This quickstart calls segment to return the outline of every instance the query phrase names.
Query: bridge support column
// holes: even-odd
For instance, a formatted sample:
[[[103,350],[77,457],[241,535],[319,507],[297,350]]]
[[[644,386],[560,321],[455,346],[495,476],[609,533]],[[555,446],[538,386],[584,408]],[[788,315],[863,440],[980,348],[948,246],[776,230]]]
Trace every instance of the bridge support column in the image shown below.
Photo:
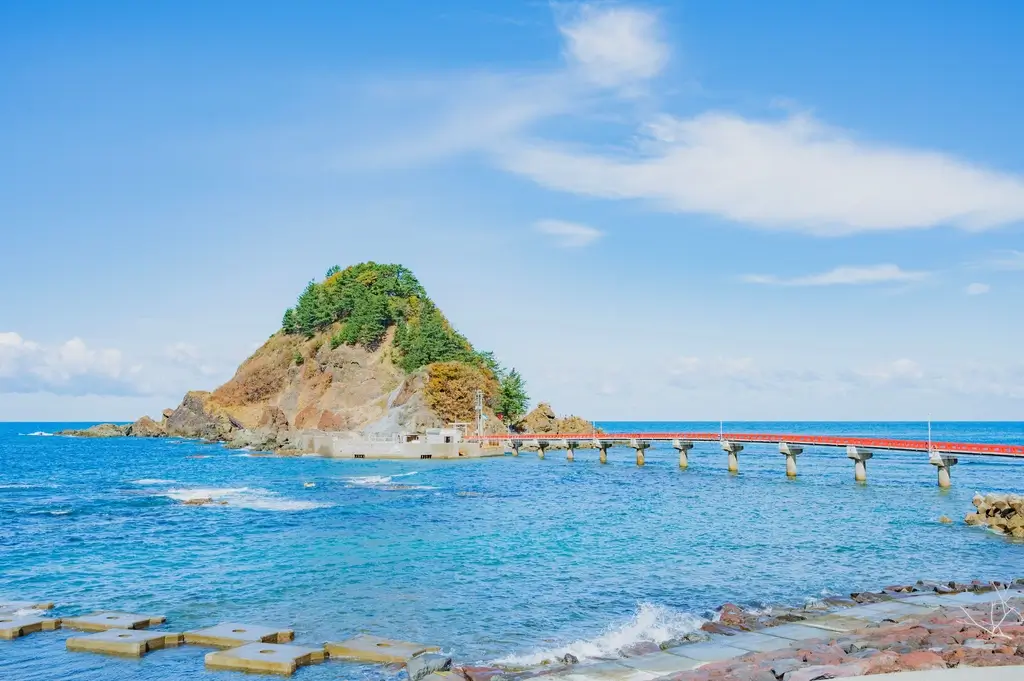
[[[607,453],[608,448],[612,446],[613,442],[609,440],[603,440],[595,439],[593,442],[593,446],[599,450],[599,462],[606,465],[608,460]]]
[[[803,452],[803,447],[792,445],[784,442],[779,444],[779,450],[781,454],[785,455],[786,459],[786,477],[793,478],[797,477],[797,472],[796,457]]]
[[[951,467],[958,463],[957,457],[943,454],[931,453],[929,462],[937,467],[938,475],[938,487],[945,489],[951,487]]]
[[[515,458],[519,456],[519,450],[522,443],[518,440],[513,439],[509,441],[509,445],[512,450],[512,454]]]
[[[574,454],[579,445],[578,441],[570,440],[562,440],[562,446],[567,450],[566,460],[570,462],[574,461]]]
[[[636,462],[637,466],[641,466],[645,465],[645,450],[650,448],[650,442],[645,440],[632,439],[630,442],[630,446],[636,450]]]
[[[738,453],[744,449],[743,445],[724,440],[720,442],[722,450],[726,452],[728,456],[728,471],[731,473],[739,473],[738,458]]]
[[[546,440],[534,440],[531,444],[531,446],[536,446],[539,459],[544,459],[546,450],[550,446],[550,442]]]
[[[679,440],[673,440],[672,443],[673,448],[677,450],[679,454],[679,467],[685,470],[688,466],[688,451],[693,448],[693,443],[691,442]]]
[[[847,445],[847,456],[855,462],[855,481],[863,483],[867,481],[866,464],[867,460],[873,457],[873,453],[863,448],[852,445]]]

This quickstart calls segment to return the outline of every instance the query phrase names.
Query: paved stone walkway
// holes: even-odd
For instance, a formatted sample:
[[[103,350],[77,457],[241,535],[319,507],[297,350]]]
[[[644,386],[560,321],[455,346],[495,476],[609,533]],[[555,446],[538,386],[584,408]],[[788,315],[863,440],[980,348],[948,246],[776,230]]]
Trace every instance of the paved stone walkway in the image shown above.
[[[751,652],[764,652],[782,649],[804,640],[827,638],[887,620],[926,615],[941,608],[999,601],[999,593],[966,593],[953,595],[922,594],[847,608],[832,613],[810,616],[804,621],[733,635],[712,634],[709,641],[685,644],[654,653],[596,664],[581,664],[565,672],[542,677],[562,681],[651,681],[663,676],[696,669],[708,663],[736,658]],[[875,675],[872,679],[894,678],[903,681],[1024,681],[1024,667],[989,668],[944,670],[940,672],[904,672],[892,675]],[[1021,598],[1021,592],[1011,592],[1012,599]]]

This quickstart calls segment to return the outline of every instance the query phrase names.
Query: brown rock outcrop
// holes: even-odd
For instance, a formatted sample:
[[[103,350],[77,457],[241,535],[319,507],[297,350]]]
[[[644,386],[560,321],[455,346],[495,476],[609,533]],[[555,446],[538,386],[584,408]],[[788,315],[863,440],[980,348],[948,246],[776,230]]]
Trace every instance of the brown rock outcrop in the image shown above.
[[[203,391],[191,391],[185,395],[182,402],[166,420],[166,435],[180,437],[201,438],[209,440],[221,440],[241,425],[213,402],[211,393]]]
[[[984,495],[976,494],[972,501],[977,511],[965,515],[965,522],[970,525],[983,525],[996,532],[1018,538],[1024,538],[1024,497],[1008,494],[990,494]]]
[[[148,416],[143,416],[128,427],[126,434],[135,437],[159,437],[166,436],[166,431],[163,425],[156,422]]]
[[[512,427],[518,432],[543,434],[547,433],[574,434],[587,435],[601,432],[594,423],[573,415],[562,418],[557,416],[550,404],[542,401],[526,416]]]

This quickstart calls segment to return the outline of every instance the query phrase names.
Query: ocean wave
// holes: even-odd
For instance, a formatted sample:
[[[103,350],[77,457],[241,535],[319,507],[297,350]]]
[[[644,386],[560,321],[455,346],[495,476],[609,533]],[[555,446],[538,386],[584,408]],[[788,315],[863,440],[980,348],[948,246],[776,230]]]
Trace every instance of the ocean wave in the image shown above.
[[[175,484],[175,480],[154,478],[145,478],[131,481],[132,484],[143,486],[171,484]]]
[[[54,489],[58,485],[50,484],[18,483],[0,483],[0,489]]]
[[[356,487],[364,487],[387,491],[435,490],[437,488],[433,486],[423,485],[415,485],[393,482],[397,478],[402,478],[418,474],[416,470],[411,472],[401,473],[388,476],[379,475],[363,476],[355,476],[342,478],[351,486]]]
[[[214,506],[223,506],[244,509],[268,511],[300,511],[331,507],[331,503],[283,499],[276,493],[260,488],[241,487],[237,488],[172,488],[160,495],[182,502],[211,499]]]
[[[24,433],[20,435],[26,436],[49,437],[56,435],[53,433],[42,431],[36,431],[31,433]]]
[[[70,515],[73,511],[69,509],[56,509],[54,510],[42,510],[30,511],[28,515],[40,515],[61,516]]]
[[[581,662],[619,658],[630,648],[642,643],[658,644],[680,638],[699,629],[705,620],[695,615],[652,603],[641,602],[630,621],[611,627],[596,637],[589,639],[582,639],[550,648],[528,653],[513,655],[497,660],[497,664],[526,667],[539,665],[545,661],[551,661],[570,653],[577,657]]]

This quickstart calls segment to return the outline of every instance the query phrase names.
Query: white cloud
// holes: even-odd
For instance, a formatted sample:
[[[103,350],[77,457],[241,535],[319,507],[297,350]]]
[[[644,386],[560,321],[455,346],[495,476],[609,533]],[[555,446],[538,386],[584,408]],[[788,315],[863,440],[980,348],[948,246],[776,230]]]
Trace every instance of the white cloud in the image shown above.
[[[990,285],[976,282],[968,285],[965,290],[966,294],[972,296],[980,295],[988,293],[991,289]]]
[[[783,278],[773,275],[746,275],[741,278],[748,283],[786,286],[822,286],[845,285],[863,285],[920,281],[928,277],[930,273],[921,271],[907,271],[894,264],[880,264],[871,266],[842,266],[823,273],[790,278]]]
[[[545,219],[535,223],[534,228],[539,232],[554,237],[555,244],[562,248],[577,248],[587,246],[602,236],[602,232],[592,227],[583,224],[553,219]]]
[[[729,113],[708,113],[687,120],[664,116],[646,125],[647,143],[633,153],[616,154],[570,150],[551,143],[536,142],[505,149],[499,158],[504,168],[526,176],[549,188],[611,199],[644,199],[669,212],[712,214],[758,227],[833,235],[862,231],[933,227],[948,224],[970,230],[981,230],[1024,220],[1024,178],[987,170],[939,153],[861,143],[848,133],[827,127],[806,114],[773,121],[749,120]]]
[[[27,339],[14,332],[0,333],[0,392],[19,393],[46,392],[71,395],[99,394],[122,395],[140,394],[135,381],[140,367],[126,365],[118,349],[92,349],[80,338],[73,338],[60,345],[49,347]]]
[[[629,7],[602,7],[584,4],[559,22],[559,29],[565,40],[564,53],[569,64],[579,72],[584,79],[603,87],[618,87],[653,78],[662,71],[669,59],[669,49],[662,39],[657,16],[651,12]]]
[[[1008,271],[1019,271],[1024,270],[1024,251],[1010,250],[998,251],[989,259],[977,264],[986,269]]]

